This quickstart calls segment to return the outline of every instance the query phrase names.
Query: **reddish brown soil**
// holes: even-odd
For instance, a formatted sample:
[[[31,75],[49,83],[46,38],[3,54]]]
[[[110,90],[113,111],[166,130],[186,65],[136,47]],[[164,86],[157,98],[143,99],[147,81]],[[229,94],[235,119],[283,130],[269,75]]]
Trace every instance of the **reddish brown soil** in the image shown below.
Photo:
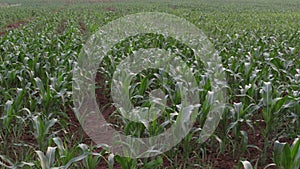
[[[0,32],[0,36],[2,36],[6,34],[7,33],[5,32],[10,30],[19,28],[19,27],[28,23],[28,21],[23,21],[25,20],[21,21],[20,21],[13,23],[10,24],[5,27],[4,27],[3,31]]]
[[[60,22],[57,28],[56,27],[56,31],[58,34],[62,34],[65,30],[67,27],[68,22],[66,21],[68,20],[64,19],[61,21]]]
[[[0,32],[0,36],[4,36],[5,35],[5,31],[1,31],[3,32]]]
[[[79,20],[79,24],[81,33],[84,35],[85,35],[87,31],[86,30],[86,26],[82,20],[83,19]]]
[[[115,12],[117,10],[115,8],[111,7],[106,7],[105,9],[106,11]]]

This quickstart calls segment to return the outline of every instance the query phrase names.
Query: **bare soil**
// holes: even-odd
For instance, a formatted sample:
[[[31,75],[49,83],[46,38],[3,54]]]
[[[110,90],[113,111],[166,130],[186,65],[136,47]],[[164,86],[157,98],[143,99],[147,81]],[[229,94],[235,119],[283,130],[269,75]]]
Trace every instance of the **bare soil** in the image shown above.
[[[4,36],[6,33],[6,32],[10,30],[19,28],[19,27],[24,25],[28,23],[29,21],[22,20],[14,23],[12,23],[4,27],[3,31],[0,32],[0,36]]]

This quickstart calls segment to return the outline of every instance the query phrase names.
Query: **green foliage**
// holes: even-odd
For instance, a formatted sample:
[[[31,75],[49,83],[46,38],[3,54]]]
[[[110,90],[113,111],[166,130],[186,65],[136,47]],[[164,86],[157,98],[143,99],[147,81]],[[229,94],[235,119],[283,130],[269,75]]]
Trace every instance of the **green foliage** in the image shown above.
[[[80,1],[73,3],[59,1],[21,0],[0,1],[0,2],[21,3],[18,7],[0,8],[0,166],[7,168],[52,168],[96,168],[104,160],[111,169],[118,164],[124,168],[165,168],[166,162],[169,168],[186,168],[205,167],[211,164],[207,158],[214,152],[218,155],[225,152],[234,159],[245,159],[250,153],[249,148],[262,149],[262,157],[240,163],[246,168],[257,168],[266,164],[265,160],[270,158],[267,153],[273,142],[280,137],[291,139],[299,136],[300,120],[300,39],[300,4],[298,0],[276,1],[267,0],[211,1],[202,0],[174,1],[140,1],[126,0],[121,2],[101,3],[91,3]],[[223,118],[213,136],[205,143],[199,144],[199,137],[213,99],[203,100],[207,97],[213,98],[210,81],[206,76],[202,61],[195,60],[193,50],[171,37],[163,37],[162,35],[146,34],[131,37],[117,44],[104,59],[98,70],[105,78],[105,91],[110,91],[111,76],[117,65],[126,57],[133,54],[133,51],[143,48],[159,48],[169,50],[181,58],[194,69],[196,81],[204,87],[199,90],[201,105],[195,126],[182,142],[171,150],[155,158],[143,159],[131,159],[113,155],[105,145],[86,145],[83,133],[78,137],[69,128],[78,126],[69,120],[72,103],[72,84],[73,68],[83,44],[100,26],[125,15],[145,11],[156,11],[170,13],[186,19],[204,31],[219,52],[227,79],[227,103]],[[174,113],[181,104],[181,95],[173,79],[165,72],[153,69],[141,72],[128,84],[132,105],[149,108],[151,104],[151,91],[160,89],[167,98],[161,101],[168,104],[162,116],[150,123],[133,122],[115,113],[118,124],[113,124],[125,134],[137,137],[145,137],[158,135],[175,122],[178,114]],[[274,162],[278,168],[299,168],[299,139],[296,139],[292,146],[276,141],[274,147]],[[260,133],[264,140],[264,147],[257,147],[255,142],[251,142],[251,132]],[[20,22],[24,23],[16,29],[12,29],[13,25]],[[249,164],[257,161],[255,167]]]
[[[286,143],[281,143],[278,141],[277,140],[274,144],[274,161],[276,165],[277,168],[288,169],[298,169],[300,166],[300,139],[298,138],[296,138],[291,146]]]

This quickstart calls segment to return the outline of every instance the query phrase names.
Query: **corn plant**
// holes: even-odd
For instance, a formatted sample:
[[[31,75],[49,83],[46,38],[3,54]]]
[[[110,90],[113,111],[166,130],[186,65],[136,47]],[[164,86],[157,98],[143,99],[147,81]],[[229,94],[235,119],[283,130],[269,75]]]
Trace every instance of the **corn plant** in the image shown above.
[[[33,120],[34,136],[36,139],[38,143],[39,147],[41,150],[45,148],[47,146],[48,142],[48,137],[50,129],[57,121],[57,119],[47,119],[47,118],[43,120],[43,119],[38,116],[34,116],[32,120]],[[49,149],[49,153],[53,152],[55,150]]]
[[[227,129],[227,134],[232,130],[234,140],[233,143],[233,156],[237,158],[237,154],[243,154],[246,150],[248,143],[248,135],[246,131],[241,130],[242,123],[243,124],[245,124],[252,129],[254,129],[253,125],[250,119],[253,115],[259,108],[259,106],[254,104],[250,104],[250,105],[244,108],[244,104],[241,102],[237,103],[234,103],[233,107],[231,110],[231,114],[232,121]]]
[[[248,161],[244,160],[246,161],[240,161],[242,164],[244,169],[258,169],[258,159],[256,162],[254,166]],[[276,164],[271,163],[273,164],[269,164],[267,165],[262,169],[266,169],[270,167],[272,167]]]
[[[12,160],[7,157],[3,155],[0,155],[0,166],[11,169],[22,168],[26,166],[27,166],[31,167],[35,165],[33,163],[29,163],[22,161],[23,162],[18,162],[16,163],[12,162]]]
[[[263,88],[262,86],[263,96],[260,103],[263,107],[262,114],[266,127],[262,129],[262,133],[263,133],[265,139],[263,153],[263,159],[261,160],[265,161],[266,156],[266,152],[268,148],[270,145],[269,137],[271,133],[272,132],[277,130],[278,125],[274,123],[274,120],[279,118],[277,117],[283,117],[279,114],[282,113],[284,109],[285,110],[286,110],[291,107],[294,107],[295,102],[291,98],[287,97],[281,97],[273,98],[272,93],[273,95],[272,84],[269,82],[265,82]]]
[[[298,169],[300,166],[300,139],[298,138],[296,138],[292,144],[291,146],[286,143],[280,143],[279,141],[275,141],[274,146],[274,160],[277,169]]]
[[[36,151],[36,152],[38,155],[40,163],[41,168],[44,169],[67,169],[74,163],[82,160],[87,157],[89,153],[86,153],[76,157],[72,158],[66,165],[58,167],[54,167],[55,163],[56,151],[57,147],[48,147],[45,155],[42,151]]]
[[[55,144],[57,148],[56,150],[58,150],[58,157],[59,157],[56,161],[56,165],[63,166],[64,166],[75,157],[77,152],[76,153],[76,149],[71,149],[66,146],[66,142],[63,142],[60,137],[56,137],[52,139]]]
[[[107,146],[103,145],[98,145],[89,147],[85,144],[79,144],[78,147],[83,151],[81,152],[86,153],[90,152],[88,156],[85,156],[87,157],[83,159],[83,164],[84,168],[91,169],[93,169],[99,166],[100,160],[103,159],[108,163],[109,167],[109,168],[113,168],[113,158],[110,153],[108,160],[105,159],[104,156],[107,152],[105,149],[107,149]],[[104,148],[101,152],[97,153],[98,152],[91,152],[96,148]]]
[[[242,164],[244,169],[257,169],[258,161],[256,162],[254,166],[252,166],[252,164],[248,161],[241,161]]]
[[[114,156],[114,160],[120,164],[122,168],[123,169],[127,168],[130,169],[134,169],[138,167],[142,164],[142,167],[139,168],[144,169],[148,169],[160,167],[162,165],[163,161],[161,157],[158,157],[150,160],[150,161],[146,159],[143,161],[148,161],[143,164],[144,163],[138,163],[138,160],[134,159],[131,159],[127,157]]]
[[[120,164],[122,168],[123,169],[127,168],[130,169],[135,169],[137,167],[137,163],[138,164],[136,159],[132,159],[127,157],[115,156],[114,155],[114,160]]]

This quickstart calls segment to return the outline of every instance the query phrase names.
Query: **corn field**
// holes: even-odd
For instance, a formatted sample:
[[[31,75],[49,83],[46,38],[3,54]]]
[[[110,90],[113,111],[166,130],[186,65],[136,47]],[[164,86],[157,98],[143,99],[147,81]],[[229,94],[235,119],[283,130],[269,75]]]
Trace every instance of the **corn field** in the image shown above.
[[[111,1],[55,0],[51,1],[41,0],[0,0],[0,168],[65,169],[69,168],[90,169],[120,168],[124,169],[147,168],[191,169],[196,168],[234,168],[247,169],[258,168],[299,169],[300,165],[300,0],[223,0],[201,0],[171,1],[163,0],[139,1],[127,0]],[[182,98],[171,75],[158,69],[147,69],[136,74],[131,82],[127,84],[129,98],[132,105],[146,108],[150,107],[151,90],[160,89],[165,95],[167,107],[160,117],[148,124],[129,120],[123,116],[114,103],[111,93],[113,74],[121,62],[140,49],[158,48],[167,50],[179,57],[189,66],[193,68],[196,82],[203,85],[197,94],[200,99],[199,110],[193,126],[186,136],[173,148],[156,156],[136,159],[122,156],[109,151],[109,145],[96,143],[82,127],[74,110],[73,93],[73,69],[78,63],[80,54],[92,35],[105,25],[120,18],[142,12],[158,12],[170,14],[186,20],[204,32],[220,57],[226,79],[226,100],[221,118],[214,132],[205,142],[201,142],[199,136],[208,117],[211,102],[206,99],[213,95],[211,81],[206,78],[204,62],[195,58],[193,50],[174,38],[152,33],[146,33],[127,38],[115,45],[103,59],[97,70],[95,77],[95,93],[96,101],[107,122],[122,134],[135,137],[148,137],[158,135],[174,124],[179,115],[175,113],[179,108]]]

